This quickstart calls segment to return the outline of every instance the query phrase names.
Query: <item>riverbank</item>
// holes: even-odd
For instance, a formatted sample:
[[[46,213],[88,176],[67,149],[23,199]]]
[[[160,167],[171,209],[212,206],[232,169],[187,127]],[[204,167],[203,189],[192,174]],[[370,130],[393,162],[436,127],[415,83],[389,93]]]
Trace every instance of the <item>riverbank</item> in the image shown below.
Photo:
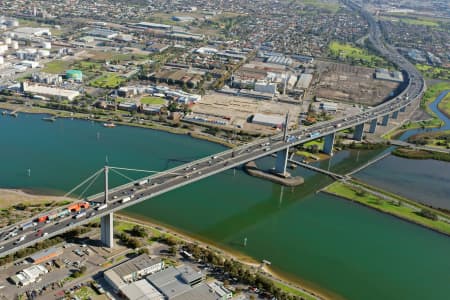
[[[123,213],[116,213],[115,218],[121,221],[154,229],[165,234],[172,235],[176,238],[189,243],[193,243],[207,249],[213,250],[223,257],[238,261],[265,276],[276,283],[275,284],[283,290],[302,297],[307,300],[332,299],[341,300],[341,297],[319,289],[303,282],[300,282],[298,279],[294,280],[288,276],[279,273],[274,271],[267,265],[241,253],[218,246],[211,241],[205,241],[204,238],[191,236],[175,228],[142,218],[141,217]]]
[[[0,109],[5,110],[15,111],[17,110],[20,116],[20,113],[41,114],[47,114],[59,118],[71,118],[84,120],[88,120],[100,123],[110,122],[109,118],[100,119],[94,119],[89,117],[89,114],[77,113],[46,108],[30,106],[26,106],[21,104],[14,104],[6,102],[0,102]],[[132,123],[120,121],[114,121],[114,124],[133,127],[137,127],[150,129],[167,132],[180,135],[188,135],[194,138],[204,140],[222,145],[231,148],[236,147],[236,145],[220,138],[219,138],[199,132],[194,131],[181,128],[166,126],[155,123],[149,124]]]
[[[32,204],[42,204],[52,202],[58,203],[70,200],[66,197],[55,196],[51,196],[32,194],[20,189],[0,189],[0,209],[4,209],[9,207],[14,206],[20,203],[25,205]]]
[[[438,105],[438,109],[448,118],[450,119],[450,93],[444,97]]]
[[[450,237],[450,219],[440,212],[399,196],[385,193],[383,191],[373,190],[366,184],[362,185],[355,182],[350,183],[346,182],[335,182],[321,191],[329,194],[352,201],[371,208],[381,212],[386,213],[401,219],[418,225],[445,235]]]
[[[404,158],[413,159],[433,159],[443,161],[450,162],[450,154],[441,152],[422,150],[417,149],[401,148],[397,148],[392,151],[393,155]]]

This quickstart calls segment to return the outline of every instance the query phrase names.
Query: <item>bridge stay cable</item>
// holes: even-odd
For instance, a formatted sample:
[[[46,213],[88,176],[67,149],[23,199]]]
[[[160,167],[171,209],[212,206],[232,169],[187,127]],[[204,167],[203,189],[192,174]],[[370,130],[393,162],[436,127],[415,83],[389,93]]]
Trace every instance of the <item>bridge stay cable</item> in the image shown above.
[[[111,171],[112,171],[117,174],[123,177],[131,182],[136,181],[136,180],[123,174],[120,172],[112,168],[111,167]]]
[[[97,174],[90,182],[80,195],[78,199],[82,199],[84,195],[89,189],[102,173],[103,172],[98,172]]]
[[[182,174],[173,172],[165,171],[144,170],[140,169],[135,169],[119,167],[109,166],[109,169],[116,170],[120,170],[131,171],[148,173],[159,174],[167,174],[180,175],[184,175]],[[135,181],[134,179],[133,181]]]
[[[67,197],[82,186],[100,173],[103,172],[103,169],[102,169],[97,170],[97,171],[82,182],[76,186],[74,188],[64,195],[63,196],[64,198]]]

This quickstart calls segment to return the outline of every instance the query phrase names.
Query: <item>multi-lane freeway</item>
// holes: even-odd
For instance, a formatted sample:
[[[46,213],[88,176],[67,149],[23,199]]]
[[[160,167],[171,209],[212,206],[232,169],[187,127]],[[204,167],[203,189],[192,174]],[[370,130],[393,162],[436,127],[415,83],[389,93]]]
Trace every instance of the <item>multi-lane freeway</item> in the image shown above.
[[[352,8],[359,11],[368,20],[370,27],[370,40],[379,52],[398,67],[405,74],[406,86],[400,94],[380,105],[359,114],[318,124],[289,132],[288,138],[284,138],[282,134],[262,139],[198,160],[171,169],[110,190],[107,205],[102,205],[104,201],[103,193],[92,196],[87,199],[91,204],[87,209],[82,210],[83,214],[79,215],[81,211],[71,212],[61,217],[43,222],[36,222],[37,217],[0,230],[0,255],[5,255],[42,240],[62,233],[92,220],[98,217],[106,215],[183,186],[245,163],[277,152],[281,150],[349,128],[383,117],[401,109],[422,96],[425,88],[424,80],[417,70],[391,46],[384,44],[379,27],[371,15],[349,1],[347,4]],[[21,225],[35,221],[34,224],[22,230]]]

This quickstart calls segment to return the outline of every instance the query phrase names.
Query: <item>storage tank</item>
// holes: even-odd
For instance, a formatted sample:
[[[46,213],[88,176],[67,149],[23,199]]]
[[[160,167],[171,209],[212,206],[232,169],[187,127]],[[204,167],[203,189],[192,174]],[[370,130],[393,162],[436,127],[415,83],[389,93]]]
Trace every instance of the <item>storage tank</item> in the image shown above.
[[[66,73],[66,78],[68,79],[72,79],[76,81],[82,81],[82,72],[79,70],[75,70],[71,69],[73,70],[67,70]]]
[[[11,37],[4,37],[4,43],[8,45],[11,44],[12,40],[11,41]]]
[[[0,65],[4,64],[4,57],[2,56],[0,56]]]
[[[8,46],[4,44],[0,44],[0,54],[4,54],[3,53],[8,50]]]
[[[11,47],[14,51],[15,50],[19,49],[19,45],[18,41],[12,40],[11,43]]]
[[[45,41],[42,43],[42,48],[47,49],[51,49],[51,42]]]

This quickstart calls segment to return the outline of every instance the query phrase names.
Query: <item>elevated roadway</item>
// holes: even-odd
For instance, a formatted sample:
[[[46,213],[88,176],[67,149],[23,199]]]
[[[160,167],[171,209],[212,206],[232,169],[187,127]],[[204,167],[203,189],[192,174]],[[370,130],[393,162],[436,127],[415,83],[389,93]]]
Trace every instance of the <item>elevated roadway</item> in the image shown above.
[[[367,18],[370,26],[370,33],[369,37],[375,48],[384,56],[402,70],[407,81],[405,89],[398,95],[392,99],[380,105],[365,111],[363,113],[329,121],[289,132],[287,137],[280,134],[267,138],[260,139],[242,146],[215,154],[171,169],[155,175],[145,177],[146,183],[142,185],[136,185],[143,179],[117,187],[109,191],[107,207],[101,210],[92,206],[87,209],[85,216],[77,218],[75,214],[47,223],[43,222],[21,231],[20,225],[32,221],[32,219],[0,229],[0,256],[6,255],[45,239],[58,235],[102,216],[102,225],[107,224],[110,236],[112,233],[112,213],[191,183],[241,165],[253,160],[277,153],[278,158],[284,155],[287,162],[287,148],[294,146],[322,137],[331,137],[331,151],[335,133],[343,129],[355,127],[355,139],[362,140],[364,123],[375,121],[383,117],[383,122],[388,119],[391,114],[400,112],[407,106],[421,98],[425,88],[425,83],[419,72],[393,48],[383,43],[380,30],[372,16],[348,1],[348,6],[360,11],[363,16]],[[92,203],[104,203],[106,197],[102,193],[91,196],[88,200]],[[134,197],[126,203],[121,199]],[[15,236],[10,236],[13,231]],[[102,234],[106,228],[102,228]]]

